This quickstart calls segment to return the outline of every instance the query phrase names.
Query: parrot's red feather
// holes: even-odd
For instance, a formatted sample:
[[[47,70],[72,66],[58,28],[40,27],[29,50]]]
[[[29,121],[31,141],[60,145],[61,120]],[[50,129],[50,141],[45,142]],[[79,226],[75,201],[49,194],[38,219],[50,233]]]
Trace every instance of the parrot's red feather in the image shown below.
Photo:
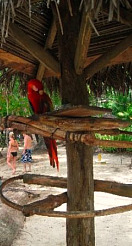
[[[38,92],[43,90],[43,86],[42,82],[36,79],[31,79],[33,80],[28,81],[28,86],[27,90],[28,94],[28,99],[32,107],[33,112],[37,114],[43,114],[43,113],[51,111],[53,108],[52,102],[49,96],[44,92],[42,93],[44,94],[38,94],[40,93]],[[55,163],[58,171],[59,169],[59,165],[57,153],[57,145],[55,140],[50,138],[44,137],[44,140],[48,151],[50,162],[50,166],[51,164],[54,168],[55,167]],[[36,90],[33,89],[34,85],[36,89]]]

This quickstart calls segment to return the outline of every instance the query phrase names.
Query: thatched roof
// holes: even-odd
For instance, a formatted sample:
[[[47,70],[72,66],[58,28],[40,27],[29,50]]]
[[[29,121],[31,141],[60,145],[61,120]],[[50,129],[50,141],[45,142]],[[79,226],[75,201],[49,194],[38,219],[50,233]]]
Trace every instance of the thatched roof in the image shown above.
[[[34,0],[28,1],[14,0],[0,0],[0,13],[1,11],[0,24],[1,29],[0,36],[1,40],[0,57],[0,70],[2,70],[8,75],[1,78],[1,82],[8,78],[13,74],[18,73],[25,79],[25,76],[32,77],[36,76],[39,65],[40,62],[29,48],[21,44],[20,40],[17,37],[17,29],[23,32],[19,35],[23,34],[37,45],[42,48],[42,47],[46,46],[47,38],[53,26],[52,2],[54,2],[57,13],[60,26],[63,35],[63,26],[60,19],[63,17],[59,11],[59,1],[45,1]],[[84,8],[86,13],[92,12],[92,18],[88,17],[92,27],[92,33],[86,60],[85,61],[84,68],[86,67],[96,59],[117,45],[132,33],[132,0],[108,1],[94,0],[88,1],[84,0],[80,1],[80,6],[77,13],[80,13]],[[98,91],[102,92],[103,88],[107,88],[107,86],[117,87],[121,87],[126,90],[130,87],[132,89],[132,84],[130,76],[126,76],[126,68],[129,72],[131,71],[132,49],[131,44],[127,49],[110,62],[109,67],[106,67],[107,71],[101,70],[97,73],[93,74],[88,81],[91,87],[91,89],[96,91],[98,86]],[[51,36],[51,44],[47,47],[50,55],[58,62],[59,60],[59,52],[57,38],[57,31],[55,26]],[[43,77],[53,77],[57,78],[60,76],[57,72],[52,70],[47,67]],[[73,15],[72,8],[72,1],[67,0],[69,12],[70,15]],[[115,86],[115,80],[119,82]],[[91,81],[95,82],[91,86]],[[97,83],[97,77],[100,83]],[[10,68],[8,70],[4,68]]]

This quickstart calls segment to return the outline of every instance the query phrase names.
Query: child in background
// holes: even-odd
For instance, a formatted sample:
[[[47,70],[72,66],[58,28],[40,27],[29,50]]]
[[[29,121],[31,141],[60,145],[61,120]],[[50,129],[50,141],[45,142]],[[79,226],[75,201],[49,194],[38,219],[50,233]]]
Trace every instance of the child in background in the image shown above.
[[[9,144],[7,154],[7,162],[8,166],[12,168],[12,174],[15,174],[16,170],[16,165],[17,153],[19,149],[18,143],[17,140],[16,140],[13,132],[10,132],[9,135]]]
[[[21,160],[24,165],[24,172],[27,172],[27,165],[28,167],[28,171],[31,172],[31,166],[32,158],[31,154],[32,144],[32,140],[31,136],[25,133],[23,133],[24,141],[24,149],[22,153],[22,156]]]

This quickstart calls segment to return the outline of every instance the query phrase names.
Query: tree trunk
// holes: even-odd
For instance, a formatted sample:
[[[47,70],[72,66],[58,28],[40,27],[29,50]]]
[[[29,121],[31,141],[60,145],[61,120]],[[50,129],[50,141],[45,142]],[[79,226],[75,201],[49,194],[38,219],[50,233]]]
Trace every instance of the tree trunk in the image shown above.
[[[81,2],[77,0],[72,1],[73,11],[73,16],[70,16],[70,13],[68,9],[67,1],[61,1],[64,3],[59,5],[60,13],[62,14],[63,18],[62,17],[63,35],[59,32],[58,38],[59,42],[61,66],[61,75],[62,97],[62,104],[81,105],[88,105],[88,94],[85,79],[83,75],[77,75],[74,68],[74,60],[79,30],[80,22],[80,17],[76,14],[79,10],[79,2]],[[67,159],[68,171],[67,176],[68,200],[67,211],[86,211],[94,209],[94,192],[93,169],[93,155],[92,148],[81,143],[75,143],[67,142],[66,146],[67,154]],[[87,219],[67,219],[67,246],[95,246],[94,229],[94,218],[89,218]]]

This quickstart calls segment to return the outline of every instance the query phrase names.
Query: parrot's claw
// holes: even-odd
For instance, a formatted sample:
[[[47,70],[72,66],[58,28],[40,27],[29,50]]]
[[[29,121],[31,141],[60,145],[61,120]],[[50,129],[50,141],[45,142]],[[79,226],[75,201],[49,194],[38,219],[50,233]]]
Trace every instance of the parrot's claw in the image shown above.
[[[33,120],[38,120],[39,119],[39,115],[35,114],[32,114],[34,115],[27,117]]]
[[[55,163],[53,159],[51,162],[50,160],[50,164],[54,169],[55,167]]]

